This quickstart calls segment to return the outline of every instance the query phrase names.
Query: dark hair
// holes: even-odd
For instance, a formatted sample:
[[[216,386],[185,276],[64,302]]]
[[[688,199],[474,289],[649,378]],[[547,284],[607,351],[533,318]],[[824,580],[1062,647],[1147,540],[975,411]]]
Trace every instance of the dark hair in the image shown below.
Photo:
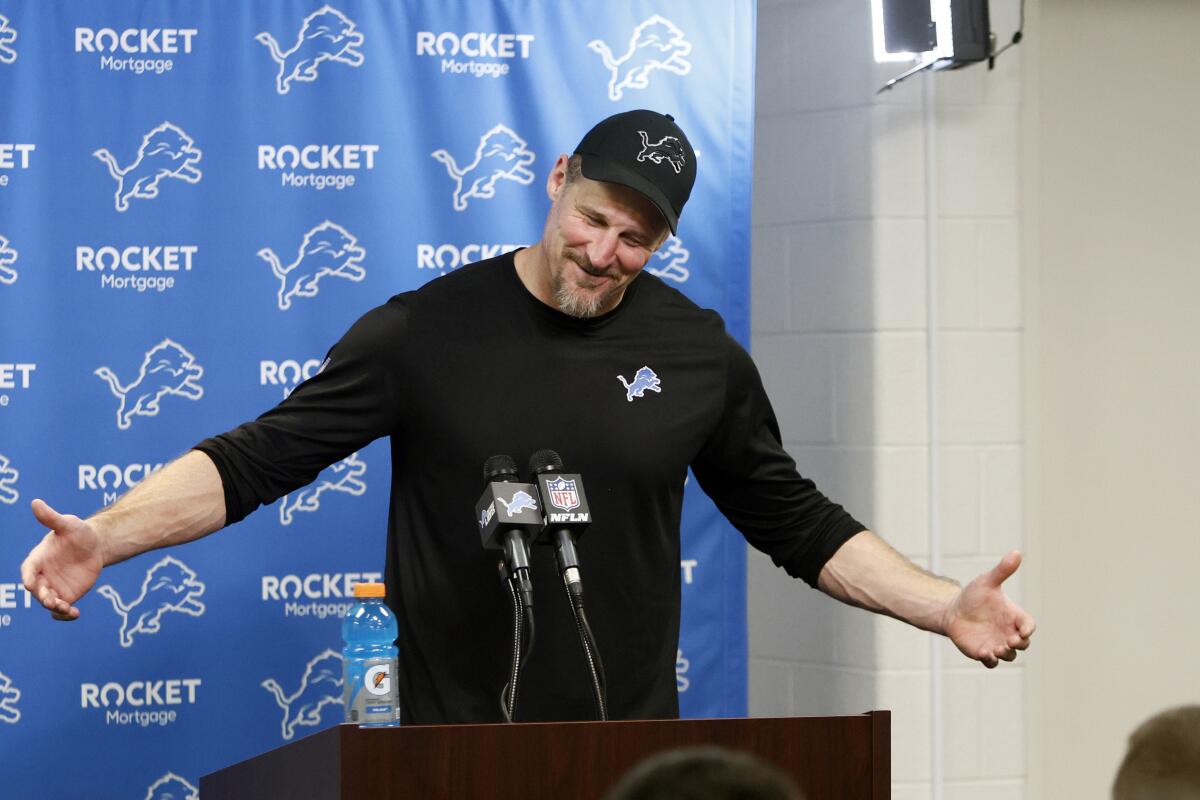
[[[565,176],[564,185],[570,185],[582,176],[581,168],[582,160],[582,156],[578,154],[574,154],[569,157]]]
[[[1169,709],[1154,716],[1140,725],[1130,736],[1128,750],[1116,776],[1112,792],[1114,800],[1133,800],[1143,798],[1152,798],[1164,800],[1180,800],[1200,797],[1200,706],[1192,705]]]
[[[626,774],[605,796],[604,800],[802,800],[802,796],[792,781],[779,770],[750,754],[713,746],[666,751],[650,757]]]

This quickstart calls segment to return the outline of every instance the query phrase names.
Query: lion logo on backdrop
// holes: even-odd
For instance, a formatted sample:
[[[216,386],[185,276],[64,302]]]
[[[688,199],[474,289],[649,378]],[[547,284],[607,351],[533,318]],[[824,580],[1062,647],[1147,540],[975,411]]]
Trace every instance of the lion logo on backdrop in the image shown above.
[[[117,377],[109,367],[101,366],[93,373],[107,382],[111,391],[120,401],[117,413],[117,425],[120,430],[130,429],[133,416],[156,416],[160,410],[160,403],[166,396],[176,396],[191,400],[199,400],[203,395],[203,389],[198,382],[205,370],[195,362],[195,357],[181,345],[168,338],[159,343],[146,353],[136,378],[126,386],[122,387]]]
[[[288,310],[295,298],[315,297],[319,290],[318,283],[325,275],[358,282],[365,278],[367,272],[359,263],[366,255],[365,249],[358,245],[356,237],[340,225],[327,220],[305,233],[295,261],[284,267],[275,253],[269,248],[260,249],[257,255],[268,263],[280,284],[278,295],[278,308]]]
[[[144,800],[199,800],[199,790],[183,778],[171,772],[168,772],[148,787]]]
[[[608,96],[611,101],[619,101],[626,89],[646,89],[649,85],[649,77],[658,69],[681,76],[690,73],[691,63],[684,58],[691,52],[692,46],[684,37],[684,33],[674,23],[659,15],[654,15],[638,25],[631,35],[628,48],[621,57],[615,57],[606,43],[598,39],[589,42],[588,47],[599,54],[610,73]]]
[[[686,282],[691,274],[685,265],[690,257],[689,251],[683,246],[681,241],[678,237],[670,235],[659,250],[654,253],[646,267],[647,271],[663,279],[667,279],[681,283]]]
[[[194,139],[174,124],[165,121],[144,135],[135,160],[127,167],[121,168],[112,154],[102,147],[92,154],[106,165],[110,174],[117,182],[115,205],[118,212],[127,211],[130,198],[151,199],[158,197],[160,181],[170,177],[194,185],[201,180],[202,172],[194,165],[202,159],[202,153],[195,145]]]
[[[683,651],[677,648],[676,674],[677,682],[677,691],[682,692],[686,692],[690,686],[690,679],[685,676],[690,667],[690,661],[684,657]]]
[[[21,696],[21,692],[13,686],[11,679],[0,672],[0,722],[14,724],[20,721],[21,714],[16,705]]]
[[[281,733],[283,740],[292,740],[298,726],[314,727],[320,725],[323,709],[330,705],[342,706],[343,700],[344,680],[342,655],[331,649],[327,649],[308,662],[298,688],[292,695],[286,695],[276,679],[268,678],[261,682],[261,686],[272,694],[277,704],[283,711]]]
[[[11,285],[18,279],[18,273],[12,266],[16,261],[19,255],[18,251],[10,247],[9,239],[0,234],[0,284]]]
[[[464,211],[467,207],[469,198],[488,199],[494,197],[496,183],[501,180],[510,180],[522,185],[530,185],[536,176],[527,168],[535,161],[536,155],[529,150],[527,142],[505,125],[498,124],[481,137],[472,163],[461,169],[447,150],[440,149],[431,153],[432,157],[442,163],[455,184],[453,203],[456,211]]]
[[[11,46],[18,36],[17,30],[11,28],[8,18],[0,14],[0,63],[11,64],[16,60],[18,54]]]
[[[181,561],[171,556],[166,556],[151,567],[145,575],[139,595],[129,603],[125,603],[115,589],[108,584],[98,587],[97,592],[111,602],[115,611],[122,620],[119,636],[121,647],[132,647],[134,634],[155,634],[160,632],[163,615],[174,611],[194,617],[202,616],[206,607],[198,598],[204,594],[206,586],[197,579],[197,573]]]
[[[255,40],[266,46],[279,69],[276,79],[276,91],[282,96],[290,91],[292,81],[313,82],[318,78],[319,67],[322,62],[331,61],[357,68],[363,64],[365,55],[359,50],[366,37],[356,29],[356,24],[337,9],[326,5],[304,19],[294,45],[290,50],[283,52],[272,35],[265,31],[255,35]]]
[[[296,512],[316,512],[320,507],[321,495],[328,491],[342,492],[355,496],[362,496],[368,488],[362,478],[368,466],[354,453],[321,471],[315,481],[306,487],[284,496],[280,501],[280,521],[282,525],[290,525]]]
[[[0,503],[15,504],[19,498],[19,494],[15,487],[16,482],[19,478],[20,474],[11,464],[8,458],[0,453]]]

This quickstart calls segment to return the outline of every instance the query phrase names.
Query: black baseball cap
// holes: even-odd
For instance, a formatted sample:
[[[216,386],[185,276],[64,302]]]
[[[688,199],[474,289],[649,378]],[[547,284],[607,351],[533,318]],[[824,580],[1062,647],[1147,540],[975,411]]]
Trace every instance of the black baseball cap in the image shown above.
[[[648,110],[634,110],[613,115],[596,124],[581,140],[574,152],[582,156],[581,171],[589,179],[620,184],[635,190],[650,200],[666,219],[672,233],[676,232],[679,216],[690,195],[696,176],[696,160],[695,153],[687,138],[671,116]]]

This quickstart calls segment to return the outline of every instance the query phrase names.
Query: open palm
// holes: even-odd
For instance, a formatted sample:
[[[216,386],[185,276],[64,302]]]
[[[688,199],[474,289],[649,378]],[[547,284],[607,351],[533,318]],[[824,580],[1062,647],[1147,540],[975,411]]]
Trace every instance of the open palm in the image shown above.
[[[977,577],[963,588],[947,612],[944,631],[964,655],[980,661],[989,668],[995,667],[1000,660],[1011,661],[1015,659],[1017,651],[1026,649],[1036,626],[1033,618],[1004,593],[1002,585],[1019,567],[1022,559],[1019,551],[1012,551],[1002,558],[997,566]]]
[[[93,586],[104,566],[99,537],[91,525],[75,516],[60,514],[38,498],[30,506],[39,523],[51,529],[20,566],[22,579],[26,588],[56,619],[73,620],[79,616],[79,610],[72,605]]]

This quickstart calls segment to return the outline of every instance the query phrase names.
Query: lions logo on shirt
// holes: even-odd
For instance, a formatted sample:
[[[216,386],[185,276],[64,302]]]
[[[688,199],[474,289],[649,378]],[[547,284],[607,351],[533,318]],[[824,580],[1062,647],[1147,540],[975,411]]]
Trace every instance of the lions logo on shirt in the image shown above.
[[[626,390],[626,400],[631,403],[635,398],[643,398],[646,391],[652,391],[656,393],[661,393],[661,380],[649,366],[644,366],[636,372],[633,382],[629,382],[621,375],[616,376]]]

